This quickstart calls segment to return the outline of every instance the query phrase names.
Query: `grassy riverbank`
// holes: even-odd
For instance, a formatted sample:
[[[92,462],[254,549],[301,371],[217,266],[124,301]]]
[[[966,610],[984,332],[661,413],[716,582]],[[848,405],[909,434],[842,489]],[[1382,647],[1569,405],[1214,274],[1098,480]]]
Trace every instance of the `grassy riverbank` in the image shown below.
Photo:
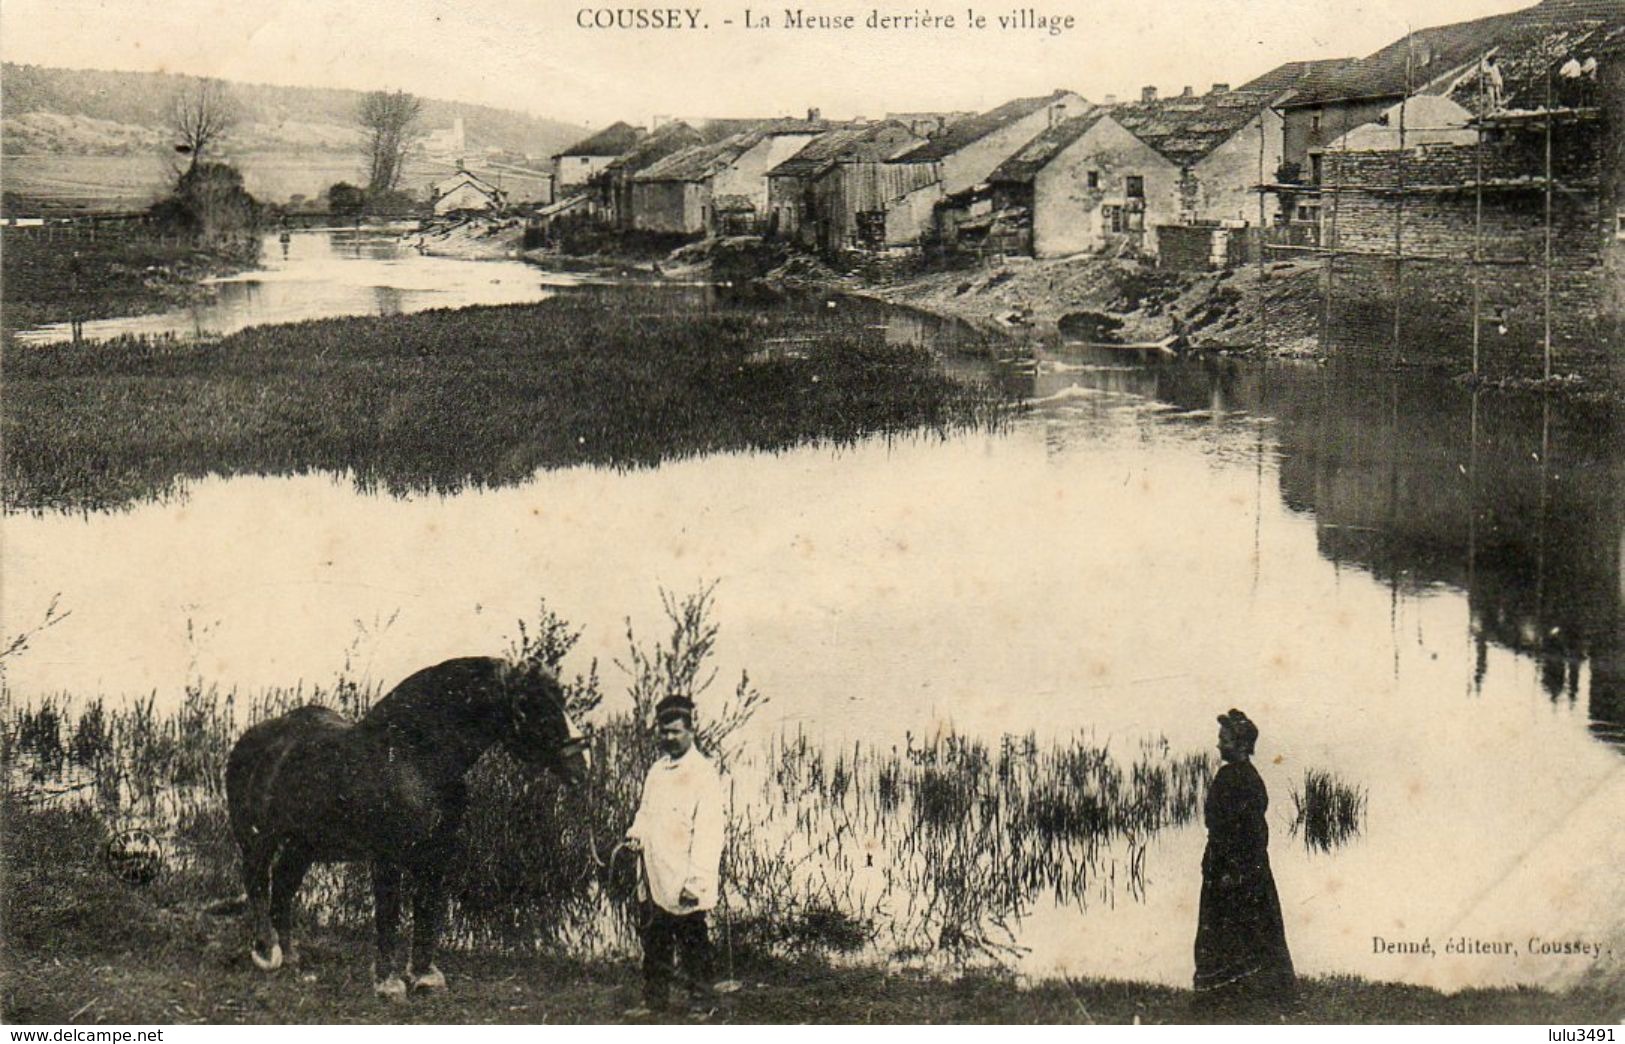
[[[64,231],[51,238],[36,230],[3,232],[4,265],[0,269],[0,296],[4,302],[0,330],[13,331],[76,319],[89,320],[145,314],[175,308],[208,295],[200,280],[252,267],[257,257],[257,241],[205,248],[171,237],[166,239],[141,232],[105,232],[93,239],[85,234],[70,236]]]
[[[93,820],[67,813],[14,813],[8,818],[3,870],[4,911],[0,915],[0,1017],[12,1024],[125,1023],[325,1023],[370,1022],[474,1023],[617,1022],[636,1000],[637,969],[630,959],[586,961],[545,954],[519,955],[477,951],[448,952],[441,962],[451,986],[443,993],[390,1004],[371,995],[368,967],[370,944],[365,934],[318,931],[307,941],[302,966],[266,976],[249,965],[240,917],[205,914],[199,904],[162,904],[152,890],[124,884],[105,871],[101,855],[103,837]],[[725,998],[712,1020],[745,1023],[1032,1023],[1183,1023],[1212,1020],[1275,1021],[1274,1014],[1213,1015],[1193,1008],[1189,991],[1154,984],[1088,979],[1024,982],[1005,972],[979,971],[931,975],[866,966],[835,967],[821,961],[766,958],[735,950],[732,971],[744,988]],[[1612,1023],[1622,1015],[1619,991],[1474,990],[1448,995],[1426,989],[1343,978],[1306,979],[1298,1002],[1283,1018],[1294,1023]]]
[[[1002,409],[996,393],[945,376],[928,351],[887,345],[856,318],[675,301],[669,287],[572,292],[537,304],[331,320],[255,328],[209,343],[133,341],[23,349],[7,344],[4,422],[6,500],[20,508],[113,506],[165,492],[178,479],[215,474],[286,474],[318,469],[350,474],[365,488],[442,491],[523,481],[539,468],[587,464],[629,467],[715,451],[786,448],[806,441],[844,442],[871,434],[950,429],[995,421]]]

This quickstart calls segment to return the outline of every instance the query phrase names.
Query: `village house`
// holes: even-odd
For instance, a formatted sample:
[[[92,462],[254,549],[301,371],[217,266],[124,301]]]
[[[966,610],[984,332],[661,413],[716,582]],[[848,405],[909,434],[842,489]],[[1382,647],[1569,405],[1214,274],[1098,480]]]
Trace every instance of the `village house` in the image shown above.
[[[918,145],[923,139],[901,123],[889,120],[858,127],[838,129],[816,137],[793,156],[768,172],[770,227],[774,232],[807,248],[833,253],[859,246],[863,242],[857,215],[870,212],[881,204],[875,190],[880,180],[875,176],[881,162]]]
[[[500,210],[506,202],[506,195],[490,182],[460,166],[454,174],[433,184],[431,194],[433,212],[439,216],[457,211],[491,211]]]
[[[1440,351],[1459,363],[1473,350],[1485,370],[1498,376],[1580,372],[1625,386],[1625,357],[1620,340],[1621,297],[1625,295],[1625,170],[1619,160],[1625,141],[1625,12],[1616,9],[1612,21],[1534,27],[1498,37],[1498,86],[1492,97],[1472,68],[1433,94],[1407,100],[1405,116],[1419,137],[1400,140],[1400,111],[1390,108],[1386,126],[1361,128],[1317,154],[1323,242],[1331,252],[1333,299],[1340,314],[1398,309],[1408,332],[1406,353]]]
[[[632,177],[670,155],[703,143],[702,135],[687,123],[675,121],[666,123],[655,129],[630,150],[614,159],[590,180],[592,213],[602,222],[624,230],[632,228]]]
[[[943,200],[981,185],[998,165],[1045,130],[1090,109],[1090,103],[1072,91],[1057,90],[1049,95],[1016,99],[981,114],[954,122],[923,144],[886,162],[877,191],[885,204],[865,220],[878,231],[871,237],[887,247],[915,246],[938,234],[937,207]]]
[[[758,233],[767,230],[769,209],[767,173],[833,126],[812,109],[806,119],[774,119],[715,143],[692,146],[672,154],[632,175],[632,226],[638,230],[695,235]]]
[[[555,193],[559,198],[584,191],[591,178],[617,158],[634,148],[644,135],[643,130],[618,121],[552,157]]]
[[[1283,158],[1286,165],[1301,167],[1312,182],[1311,154],[1353,130],[1372,122],[1407,96],[1445,93],[1497,48],[1555,31],[1582,30],[1620,19],[1620,0],[1544,0],[1533,7],[1471,21],[1417,30],[1365,58],[1316,71],[1299,83],[1292,95],[1277,103],[1283,115]]]
[[[1158,101],[1155,88],[1145,87],[1140,103],[1096,110],[1047,130],[988,176],[997,210],[1029,209],[1032,252],[1041,258],[1112,249],[1157,256],[1157,227],[1241,227],[1257,223],[1260,162],[1272,172],[1280,161],[1280,119],[1269,107],[1269,94],[1226,90],[1221,83],[1200,97],[1188,89],[1178,97]]]

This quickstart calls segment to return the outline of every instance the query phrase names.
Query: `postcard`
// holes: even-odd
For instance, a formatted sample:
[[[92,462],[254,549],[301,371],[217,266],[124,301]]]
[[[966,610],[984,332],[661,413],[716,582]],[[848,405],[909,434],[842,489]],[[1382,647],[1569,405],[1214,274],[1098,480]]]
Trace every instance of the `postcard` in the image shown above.
[[[1615,0],[1451,0],[1430,5],[1174,0],[591,4],[546,0],[408,0],[380,3],[16,0],[0,25],[3,676],[5,1021],[35,1025],[684,1023],[1545,1024],[1608,1041],[1625,1012],[1625,229],[1625,8]]]

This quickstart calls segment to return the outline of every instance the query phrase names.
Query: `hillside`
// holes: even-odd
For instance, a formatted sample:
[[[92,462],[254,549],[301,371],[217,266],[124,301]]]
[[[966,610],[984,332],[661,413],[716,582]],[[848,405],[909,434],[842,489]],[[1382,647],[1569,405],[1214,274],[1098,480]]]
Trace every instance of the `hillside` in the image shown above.
[[[172,98],[189,78],[170,74],[61,69],[6,63],[0,69],[0,112],[5,113],[0,149],[9,154],[48,153],[83,155],[130,155],[164,145],[165,113]],[[353,149],[356,113],[362,91],[230,83],[242,116],[229,146],[240,151],[285,150],[336,151]],[[424,130],[448,129],[456,118],[463,119],[469,149],[484,152],[488,147],[544,159],[588,134],[587,128],[492,107],[425,98],[423,121]]]

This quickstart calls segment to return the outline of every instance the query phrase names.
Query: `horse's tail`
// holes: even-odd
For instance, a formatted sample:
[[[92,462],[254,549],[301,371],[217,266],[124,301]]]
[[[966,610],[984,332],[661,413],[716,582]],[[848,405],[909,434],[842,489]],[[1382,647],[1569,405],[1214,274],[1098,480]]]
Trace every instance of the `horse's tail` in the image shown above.
[[[246,893],[233,898],[217,900],[205,906],[202,911],[209,916],[228,916],[242,914],[247,908],[247,898]]]

